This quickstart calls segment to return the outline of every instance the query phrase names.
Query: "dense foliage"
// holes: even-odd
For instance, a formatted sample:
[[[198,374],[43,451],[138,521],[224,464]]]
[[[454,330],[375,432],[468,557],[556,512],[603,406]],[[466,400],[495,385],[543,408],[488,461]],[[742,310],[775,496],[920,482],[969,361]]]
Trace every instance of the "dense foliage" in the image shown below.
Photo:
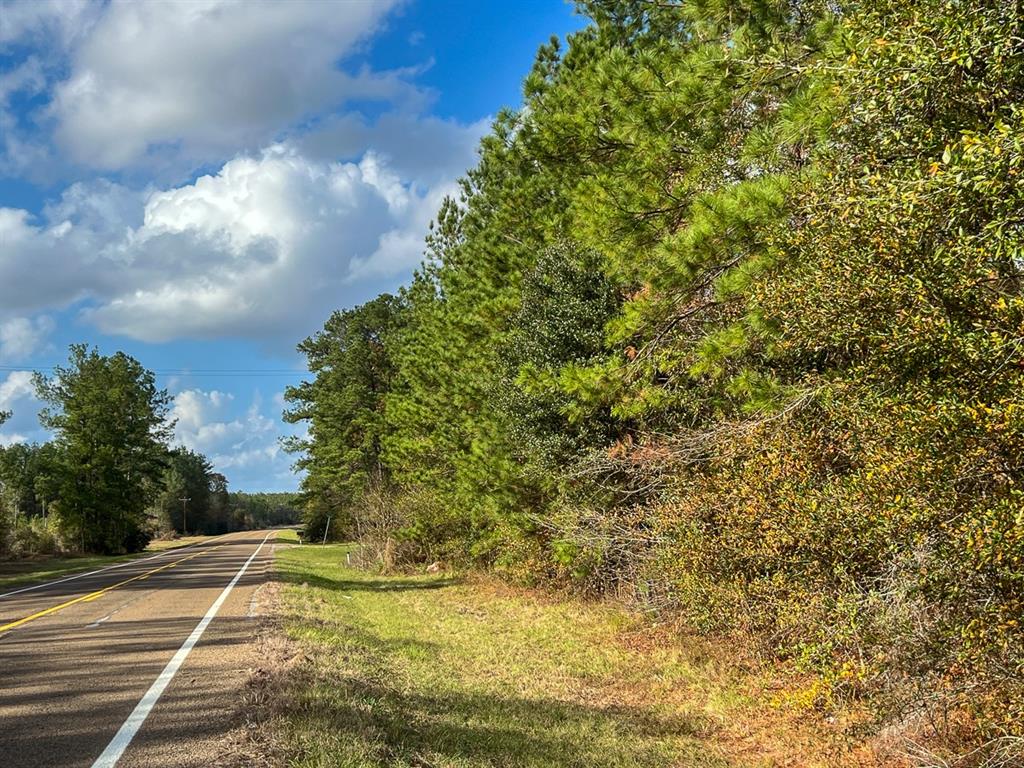
[[[52,378],[36,377],[38,397],[47,404],[39,416],[43,426],[53,431],[56,449],[53,470],[61,531],[72,540],[78,539],[83,551],[111,552],[140,550],[148,543],[145,511],[161,474],[163,453],[171,431],[167,423],[170,399],[167,393],[156,389],[153,375],[135,360],[121,352],[107,358],[81,344],[72,347],[68,367],[57,367]]]
[[[231,492],[229,496],[229,506],[235,527],[243,529],[258,529],[283,525],[294,525],[300,522],[300,508],[297,493],[257,493]]]
[[[283,415],[288,422],[308,421],[308,437],[292,439],[285,447],[304,454],[297,463],[298,468],[306,471],[304,524],[310,535],[322,536],[333,520],[339,522],[358,503],[366,488],[383,484],[388,479],[381,456],[384,431],[383,398],[390,386],[393,368],[383,340],[394,330],[399,302],[392,296],[384,295],[358,308],[334,313],[322,330],[299,345],[317,379],[286,390],[285,398],[293,407]]]
[[[763,649],[817,675],[807,701],[826,708],[857,699],[908,731],[968,722],[976,734],[1019,734],[1024,717],[1024,466],[1024,205],[1019,177],[1024,163],[1024,21],[1018,4],[1003,0],[799,2],[593,0],[580,5],[593,22],[566,42],[543,46],[525,83],[524,109],[500,115],[457,199],[446,201],[428,240],[426,262],[403,293],[333,316],[323,332],[302,344],[315,380],[289,392],[290,419],[310,422],[310,439],[301,444],[307,514],[329,509],[341,533],[372,533],[386,553],[496,567],[515,578],[559,580],[677,614],[702,631],[748,633]]]
[[[161,489],[151,508],[151,514],[156,519],[159,529],[184,534],[192,533],[219,534],[240,528],[231,512],[226,478],[222,474],[214,472],[211,464],[203,455],[184,448],[174,448],[167,451]]]

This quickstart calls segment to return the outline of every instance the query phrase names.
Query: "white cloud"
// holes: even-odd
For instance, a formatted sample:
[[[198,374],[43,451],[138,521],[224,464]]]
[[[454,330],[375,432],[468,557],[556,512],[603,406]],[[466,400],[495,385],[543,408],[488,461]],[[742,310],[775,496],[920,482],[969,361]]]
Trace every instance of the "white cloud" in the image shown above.
[[[54,327],[53,319],[45,315],[34,319],[19,317],[0,322],[0,361],[22,360],[41,350]]]
[[[92,0],[5,0],[0,6],[0,51],[17,44],[40,43],[65,48],[89,31],[99,15],[102,3]]]
[[[97,230],[88,220],[88,211],[75,212],[67,219],[48,219],[44,225],[37,224],[27,211],[0,207],[0,249],[4,253],[0,263],[0,305],[8,312],[28,313],[47,308],[61,307],[88,296],[108,293],[123,283],[123,275],[117,275],[119,263],[114,238],[108,231],[107,224]],[[79,185],[75,185],[65,193],[65,201],[69,206]]]
[[[257,393],[244,413],[236,413],[233,395],[215,390],[188,389],[178,393],[175,397],[171,417],[177,419],[174,443],[205,454],[218,471],[224,473],[235,487],[269,486],[290,487],[295,483],[291,470],[292,459],[282,452],[279,443],[281,423],[263,413],[263,401]]]
[[[42,65],[38,57],[31,56],[14,68],[4,72],[0,72],[0,106],[6,106],[13,95],[19,93],[35,94],[41,92],[45,88],[46,80]]]
[[[0,385],[0,411],[11,410],[15,404],[26,399],[34,399],[33,375],[31,371],[12,371]]]
[[[361,43],[376,30],[397,0],[367,0],[343,4],[311,0],[244,2],[240,0],[167,0],[140,3],[112,0],[86,36],[70,50],[70,76],[56,86],[49,112],[56,122],[56,141],[78,162],[102,169],[122,169],[149,155],[162,161],[179,154],[195,159],[212,158],[267,143],[288,126],[353,99],[414,100],[422,96],[404,80],[404,73],[342,72],[337,63],[358,50]]]
[[[147,174],[168,183],[185,178],[196,168],[300,134],[356,102],[375,102],[408,114],[419,114],[433,101],[434,92],[413,82],[432,62],[409,67],[378,71],[365,64],[368,40],[384,26],[389,13],[407,0],[362,0],[348,4],[313,0],[147,0],[1,0],[0,5],[0,55],[9,55],[8,66],[0,65],[0,172],[50,184],[84,168]],[[19,93],[32,98],[33,106],[19,114],[6,106],[11,95]]]
[[[362,0],[353,3],[310,0],[0,0],[0,174],[64,192],[40,209],[0,208],[0,362],[24,360],[46,348],[56,312],[71,308],[97,329],[153,343],[173,339],[254,339],[278,352],[319,327],[331,311],[396,288],[420,261],[427,224],[458,177],[471,165],[488,120],[465,124],[424,114],[434,95],[415,80],[432,63],[380,72],[365,64],[368,42],[402,0]],[[291,460],[277,445],[278,425],[257,400],[248,409],[224,392],[189,389],[176,397],[177,440],[209,455],[242,486],[292,486]],[[47,437],[34,421],[38,407],[27,371],[0,378],[0,408],[15,406],[0,442]],[[371,118],[349,111],[366,102]]]
[[[26,397],[34,396],[36,390],[32,383],[32,371],[11,371],[0,385],[0,411],[7,411],[15,402]]]
[[[12,412],[11,418],[0,429],[0,446],[31,441],[42,441],[48,439],[48,434],[41,429],[37,421],[37,415],[41,404],[36,397],[33,382],[33,375],[31,371],[22,370],[9,372],[5,379],[0,382],[0,411]]]
[[[8,445],[32,441],[44,441],[49,438],[49,434],[38,425],[37,416],[41,403],[36,397],[33,382],[33,372],[25,370],[11,371],[0,383],[0,411],[12,412],[11,418],[0,429],[0,445]]]
[[[275,462],[282,454],[280,447],[276,441],[261,446],[214,456],[212,460],[215,465],[226,471],[233,469],[248,469],[257,466]]]
[[[289,144],[278,144],[254,156],[240,156],[224,164],[220,171],[184,186],[145,194],[105,181],[71,185],[59,201],[47,207],[40,223],[21,210],[0,208],[0,240],[8,257],[0,261],[0,304],[9,311],[25,313],[89,300],[84,317],[106,332],[154,342],[178,338],[246,337],[290,345],[322,323],[332,309],[361,301],[404,280],[420,260],[428,221],[434,216],[444,195],[455,190],[452,180],[427,187],[397,175],[385,159],[369,151],[358,163],[309,159]]]
[[[61,151],[80,165],[122,170],[120,183],[96,177],[74,183],[36,215],[16,208],[0,208],[0,317],[29,316],[80,305],[85,319],[102,331],[156,343],[179,338],[252,337],[277,350],[316,329],[331,310],[397,287],[420,261],[427,224],[458,177],[474,162],[476,144],[487,129],[486,119],[468,125],[421,114],[430,95],[412,84],[418,69],[377,72],[351,63],[401,0],[378,0],[341,4],[311,0],[158,0],[142,3],[119,0],[1,0],[0,53],[12,52],[12,68],[0,76],[0,173],[52,180],[75,170],[60,163]],[[22,321],[9,329],[8,357],[23,353],[31,330]],[[384,112],[373,120],[341,110],[352,100],[380,102]],[[16,116],[4,106],[15,92],[48,105]],[[197,163],[217,163],[219,170],[183,185]]]
[[[121,291],[87,315],[102,330],[154,342],[182,336],[207,337],[224,335],[269,337],[306,332],[339,303],[366,298],[378,287],[365,279],[406,275],[416,263],[421,249],[396,249],[393,239],[414,230],[420,242],[439,200],[437,192],[422,193],[403,183],[370,154],[358,163],[312,162],[287,146],[277,145],[254,158],[240,157],[227,163],[217,175],[204,177],[193,184],[153,195],[145,205],[144,224],[123,241],[123,252],[131,258],[130,271],[141,278],[133,291]]]
[[[8,61],[0,67],[0,174],[38,179],[52,179],[58,163],[46,138],[40,135],[41,125],[35,110],[20,116],[10,107],[11,97],[21,94],[28,98],[46,96],[49,88],[65,71],[67,52],[87,36],[102,12],[104,5],[96,0],[0,0],[0,56],[9,55]]]
[[[193,450],[204,452],[217,445],[225,439],[229,431],[237,435],[241,433],[243,426],[240,422],[227,422],[214,420],[235,397],[231,394],[215,390],[209,391],[191,389],[182,391],[175,396],[170,416],[176,421],[174,438],[176,443]]]
[[[305,156],[318,160],[359,157],[368,150],[385,160],[389,168],[401,177],[428,186],[458,177],[475,164],[477,147],[481,138],[489,131],[492,120],[488,117],[466,125],[451,120],[391,111],[371,122],[359,114],[347,114],[326,119],[305,135],[291,139]]]

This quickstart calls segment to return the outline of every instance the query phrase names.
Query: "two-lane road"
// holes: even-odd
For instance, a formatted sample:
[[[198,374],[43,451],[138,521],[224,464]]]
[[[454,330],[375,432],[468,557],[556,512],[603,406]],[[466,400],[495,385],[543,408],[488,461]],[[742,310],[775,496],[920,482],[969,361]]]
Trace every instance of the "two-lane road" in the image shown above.
[[[0,594],[0,764],[3,768],[75,766],[169,766],[208,765],[221,735],[229,729],[252,659],[253,620],[251,606],[256,587],[264,581],[272,556],[274,532],[233,533],[205,543],[94,572]]]

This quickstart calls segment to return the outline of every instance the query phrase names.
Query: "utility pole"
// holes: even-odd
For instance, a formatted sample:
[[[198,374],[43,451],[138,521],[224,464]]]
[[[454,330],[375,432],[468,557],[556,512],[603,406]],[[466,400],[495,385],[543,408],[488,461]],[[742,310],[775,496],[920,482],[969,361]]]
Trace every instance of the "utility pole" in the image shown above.
[[[192,501],[190,497],[183,497],[178,500],[182,502],[183,508],[183,535],[187,534],[186,519],[186,506],[188,501]]]

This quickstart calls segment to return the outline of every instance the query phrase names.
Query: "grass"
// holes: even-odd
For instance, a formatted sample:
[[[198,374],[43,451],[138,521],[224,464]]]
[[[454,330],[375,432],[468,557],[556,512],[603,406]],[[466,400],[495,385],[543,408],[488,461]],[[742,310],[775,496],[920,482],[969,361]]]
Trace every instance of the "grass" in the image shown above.
[[[278,550],[277,570],[283,583],[281,616],[298,660],[283,676],[273,728],[288,765],[299,767],[366,768],[475,768],[479,766],[641,768],[779,765],[769,751],[751,750],[748,736],[759,729],[736,729],[726,724],[750,714],[756,704],[730,677],[674,642],[653,641],[651,631],[621,610],[520,591],[488,581],[454,579],[444,575],[381,576],[346,567],[346,546],[304,546]],[[798,765],[821,765],[809,756]],[[788,739],[783,728],[775,738]]]
[[[300,542],[297,529],[293,528],[286,528],[278,530],[274,541],[278,543],[295,544],[301,543]]]
[[[40,581],[44,581],[79,572],[96,569],[167,550],[187,546],[213,538],[213,536],[192,536],[151,542],[145,551],[128,555],[102,555],[48,556],[7,561],[0,561],[0,589]]]

